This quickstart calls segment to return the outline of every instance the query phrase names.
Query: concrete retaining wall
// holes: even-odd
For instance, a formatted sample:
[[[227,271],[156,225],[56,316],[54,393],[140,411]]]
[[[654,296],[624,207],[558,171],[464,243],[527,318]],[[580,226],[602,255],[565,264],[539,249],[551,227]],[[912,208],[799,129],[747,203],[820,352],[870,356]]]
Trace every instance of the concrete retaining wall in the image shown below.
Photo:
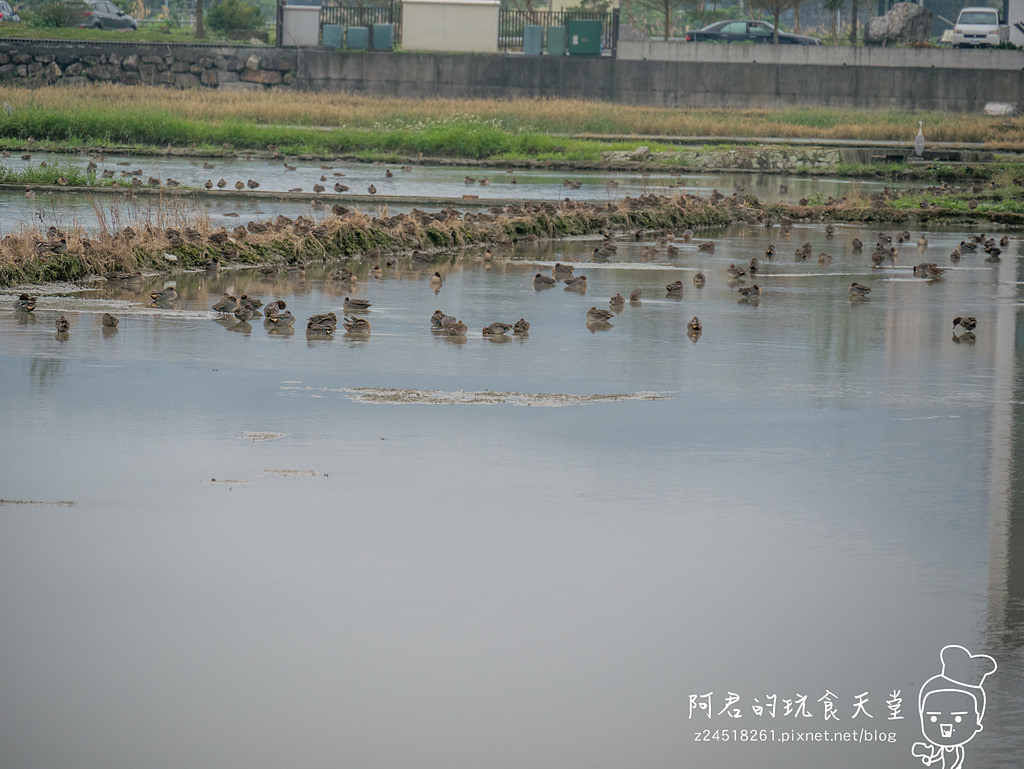
[[[190,87],[246,88],[287,87],[409,97],[570,97],[649,106],[767,108],[799,105],[979,113],[988,102],[1012,103],[1024,112],[1024,50],[991,51],[701,44],[653,41],[619,43],[619,58],[480,54],[343,52],[320,49],[154,45],[6,40],[0,43],[0,81],[34,84],[106,81]]]
[[[298,82],[302,87],[410,97],[508,97],[527,96],[586,98],[625,104],[673,107],[714,107],[767,108],[799,105],[960,112],[980,112],[988,102],[1009,102],[1024,110],[1024,51],[918,51],[907,49],[866,49],[684,44],[686,60],[669,59],[670,53],[645,43],[623,55],[623,43],[618,59],[546,56],[496,55],[460,56],[441,54],[358,54],[310,51],[300,57]]]

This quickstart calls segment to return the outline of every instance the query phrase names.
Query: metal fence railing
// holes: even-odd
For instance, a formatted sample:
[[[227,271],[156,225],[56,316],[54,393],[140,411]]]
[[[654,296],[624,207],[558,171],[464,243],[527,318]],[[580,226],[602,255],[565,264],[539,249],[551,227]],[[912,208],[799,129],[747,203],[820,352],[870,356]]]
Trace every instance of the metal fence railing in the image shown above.
[[[535,25],[545,27],[553,27],[566,26],[570,20],[600,21],[602,25],[602,52],[614,55],[617,42],[618,14],[577,10],[563,11],[536,11],[502,10],[499,14],[499,48],[504,51],[521,50],[523,45],[523,27],[529,25]]]
[[[530,25],[546,27],[566,27],[571,20],[601,21],[602,51],[605,55],[615,55],[618,36],[618,12],[605,13],[578,10],[566,11],[534,11],[500,10],[498,24],[498,49],[506,52],[523,49],[523,27]],[[401,44],[401,0],[391,0],[387,5],[362,7],[338,5],[324,5],[320,11],[320,25],[336,25],[344,28],[353,27],[372,27],[376,24],[391,24],[393,28],[393,40],[395,44]]]
[[[393,24],[393,40],[395,44],[401,43],[401,4],[399,0],[393,0],[390,4],[383,6],[369,6],[365,7],[345,6],[322,6],[320,13],[320,22],[321,26],[328,24],[346,27],[358,26],[372,28],[374,24]]]

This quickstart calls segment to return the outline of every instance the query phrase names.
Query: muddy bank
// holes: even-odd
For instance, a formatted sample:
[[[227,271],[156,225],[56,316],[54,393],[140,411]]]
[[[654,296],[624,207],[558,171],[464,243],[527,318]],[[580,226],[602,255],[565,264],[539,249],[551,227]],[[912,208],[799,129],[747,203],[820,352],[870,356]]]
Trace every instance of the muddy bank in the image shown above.
[[[933,179],[950,178],[976,178],[987,174],[982,169],[997,163],[1019,161],[1019,156],[1012,153],[998,153],[973,146],[948,145],[929,147],[922,157],[916,157],[912,146],[903,147],[888,143],[856,146],[796,144],[741,145],[727,142],[666,149],[662,140],[652,139],[649,143],[637,139],[635,149],[603,152],[597,159],[471,158],[397,154],[389,151],[352,153],[282,153],[273,144],[264,149],[243,149],[231,147],[162,147],[110,144],[68,147],[48,142],[5,142],[2,146],[10,153],[37,151],[66,152],[95,156],[127,154],[146,157],[173,157],[215,160],[239,158],[289,162],[373,162],[448,167],[452,166],[522,170],[544,169],[566,171],[674,172],[684,173],[737,171],[796,175],[840,173],[851,178]]]

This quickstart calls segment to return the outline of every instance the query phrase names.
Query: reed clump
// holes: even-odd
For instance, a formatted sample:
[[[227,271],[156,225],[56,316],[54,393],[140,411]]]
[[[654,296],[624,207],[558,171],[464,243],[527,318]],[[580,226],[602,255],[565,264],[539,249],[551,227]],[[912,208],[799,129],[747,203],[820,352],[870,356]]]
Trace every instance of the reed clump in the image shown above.
[[[821,221],[902,222],[935,220],[984,221],[1016,226],[1024,224],[1024,165],[1002,167],[993,179],[904,190],[887,189],[866,197],[808,198],[794,203],[762,203],[750,195],[713,193],[707,197],[679,192],[669,195],[652,194],[601,204],[570,201],[514,204],[465,213],[452,208],[375,216],[338,205],[293,218],[282,215],[229,228],[214,227],[204,209],[177,198],[162,199],[158,205],[126,214],[94,204],[98,228],[89,232],[78,226],[60,228],[52,224],[43,232],[21,224],[0,240],[0,286],[63,280],[78,281],[97,274],[118,279],[139,273],[203,269],[211,265],[260,265],[269,270],[332,260],[376,261],[389,254],[448,251],[483,243],[501,245],[615,231],[640,232],[719,227],[735,222]]]
[[[336,206],[320,218],[283,216],[239,225],[232,230],[214,227],[203,210],[190,209],[174,200],[126,222],[96,206],[98,228],[88,233],[81,227],[59,228],[51,225],[44,234],[23,226],[0,240],[0,285],[66,280],[74,281],[97,275],[118,278],[138,273],[201,269],[215,260],[220,265],[265,265],[270,268],[341,259],[378,259],[384,255],[418,250],[431,251],[456,249],[480,243],[509,244],[525,239],[549,239],[615,229],[720,225],[752,213],[740,199],[713,203],[696,196],[649,196],[603,205],[585,203],[529,203],[466,213],[449,208],[430,213],[417,210],[393,216],[374,216]]]

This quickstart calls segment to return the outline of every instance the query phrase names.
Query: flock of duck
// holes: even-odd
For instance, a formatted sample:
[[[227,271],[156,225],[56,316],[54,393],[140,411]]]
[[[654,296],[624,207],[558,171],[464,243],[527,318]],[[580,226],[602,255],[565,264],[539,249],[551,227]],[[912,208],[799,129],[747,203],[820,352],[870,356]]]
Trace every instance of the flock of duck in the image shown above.
[[[262,300],[244,294],[240,297],[225,293],[210,309],[225,317],[244,324],[261,315],[268,330],[291,330],[297,320],[283,298],[273,301],[264,307]],[[573,264],[554,264],[550,275],[538,271],[532,278],[532,286],[537,292],[563,283],[565,290],[586,294],[587,275],[576,275]],[[730,264],[727,269],[728,285],[736,289],[740,303],[759,304],[763,291],[759,284],[745,285],[745,278],[756,278],[761,269],[760,261],[755,255],[746,267]],[[372,324],[364,316],[372,306],[369,300],[347,296],[343,300],[341,326],[347,334],[369,336]],[[965,254],[984,251],[988,261],[997,261],[1010,240],[1005,236],[999,241],[979,233],[960,243],[949,256],[956,263]],[[905,230],[893,236],[881,231],[870,257],[874,269],[896,263],[900,245],[910,240],[910,233]],[[625,307],[628,298],[617,292],[609,301],[609,309],[592,306],[586,313],[587,326],[592,330],[610,327],[611,318]],[[431,328],[437,333],[452,337],[465,337],[469,329],[465,322],[438,309],[430,318]],[[310,315],[306,321],[307,337],[329,337],[337,331],[340,320],[334,311]],[[516,322],[494,321],[481,329],[483,337],[527,336],[531,323],[521,318]],[[973,341],[978,319],[961,314],[953,319],[954,341]],[[913,264],[913,274],[930,281],[940,280],[945,270],[931,261]],[[594,248],[592,257],[595,262],[605,261],[616,252],[615,233],[607,232],[602,244]],[[180,298],[175,287],[171,286],[148,294],[154,305],[166,305]],[[31,314],[38,305],[38,297],[23,293],[14,301],[14,311]],[[871,287],[855,281],[849,285],[850,300],[856,302],[870,301]],[[673,234],[664,234],[655,240],[656,245],[644,249],[663,247],[670,253],[680,253]],[[686,325],[687,334],[693,342],[702,334],[703,324],[695,315]],[[666,297],[681,299],[684,286],[682,279],[665,285]],[[67,338],[71,324],[63,314],[54,322],[58,338]],[[329,272],[329,279],[355,281],[355,275],[345,266]],[[797,261],[807,260],[813,253],[812,243],[806,242],[793,252]],[[110,313],[103,313],[101,323],[104,332],[117,329],[119,319]],[[443,281],[441,274],[435,271],[428,279],[431,287],[438,293]],[[697,272],[691,280],[695,288],[703,288],[708,280],[704,272]],[[642,293],[637,287],[630,292],[628,301],[631,306],[640,306]],[[697,242],[699,252],[714,252],[714,241]],[[764,250],[764,258],[769,261],[777,255],[777,247],[770,243]],[[417,251],[412,253],[412,261],[429,262],[430,255]],[[832,256],[823,250],[818,256],[819,265],[831,264]],[[853,252],[862,252],[864,243],[855,237],[851,244]],[[922,253],[929,245],[923,235],[915,244]],[[825,229],[826,238],[832,238],[836,229],[829,223]],[[684,242],[693,239],[693,230],[687,230],[680,236]],[[379,278],[382,267],[378,263],[370,272]],[[108,280],[123,280],[125,275],[111,274]],[[489,249],[483,257],[489,263],[493,257]],[[783,233],[788,234],[789,222],[783,221]],[[217,269],[214,263],[206,269]],[[633,233],[639,239],[643,233]]]

